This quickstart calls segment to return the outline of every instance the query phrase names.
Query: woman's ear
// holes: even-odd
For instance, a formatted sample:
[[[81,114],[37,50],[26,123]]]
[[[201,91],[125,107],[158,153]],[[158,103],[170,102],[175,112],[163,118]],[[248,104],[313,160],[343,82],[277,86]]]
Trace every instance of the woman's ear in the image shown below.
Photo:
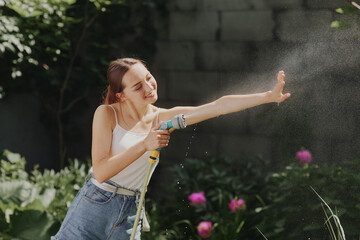
[[[116,93],[116,95],[115,93],[117,101],[122,102],[126,101],[126,97],[125,97],[123,92],[119,93]]]

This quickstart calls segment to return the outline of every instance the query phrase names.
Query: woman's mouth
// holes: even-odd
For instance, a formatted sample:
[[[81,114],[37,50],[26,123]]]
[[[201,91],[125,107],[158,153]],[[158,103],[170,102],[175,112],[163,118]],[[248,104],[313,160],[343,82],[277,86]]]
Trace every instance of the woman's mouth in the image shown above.
[[[146,95],[146,98],[153,98],[155,96],[155,92],[151,92],[150,94]]]

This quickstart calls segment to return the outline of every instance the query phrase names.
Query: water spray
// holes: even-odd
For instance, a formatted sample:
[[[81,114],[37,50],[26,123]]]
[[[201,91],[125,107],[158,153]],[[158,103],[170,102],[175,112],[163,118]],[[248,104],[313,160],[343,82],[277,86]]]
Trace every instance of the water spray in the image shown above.
[[[139,202],[136,216],[130,240],[134,240],[138,223],[140,218],[141,213],[145,195],[151,171],[153,166],[156,162],[160,152],[163,148],[158,148],[158,149],[151,151],[148,161],[149,161],[149,167],[147,173],[146,173],[142,191],[141,190],[141,194]],[[177,129],[184,129],[186,126],[185,116],[183,114],[179,114],[174,117],[174,118],[170,120],[165,122],[161,122],[161,124],[159,130],[168,130],[172,128]]]

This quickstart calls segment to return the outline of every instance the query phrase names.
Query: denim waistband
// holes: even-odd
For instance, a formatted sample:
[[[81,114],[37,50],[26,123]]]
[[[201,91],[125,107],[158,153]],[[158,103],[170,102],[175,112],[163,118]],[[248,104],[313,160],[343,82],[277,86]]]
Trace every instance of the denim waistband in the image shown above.
[[[101,183],[95,184],[96,185],[100,188],[107,191],[111,191],[111,192],[118,189],[123,189],[127,191],[134,193],[130,195],[136,196],[140,195],[142,193],[138,190],[135,190],[131,189],[121,186],[113,181],[109,179],[110,180],[108,180],[104,182],[106,185],[110,185],[114,188],[110,190],[106,189],[103,189],[106,187],[101,186]],[[93,172],[91,172],[87,178],[88,180],[89,178],[89,176],[94,179],[96,180],[96,178],[94,176]],[[130,194],[123,194],[125,195],[129,195]]]

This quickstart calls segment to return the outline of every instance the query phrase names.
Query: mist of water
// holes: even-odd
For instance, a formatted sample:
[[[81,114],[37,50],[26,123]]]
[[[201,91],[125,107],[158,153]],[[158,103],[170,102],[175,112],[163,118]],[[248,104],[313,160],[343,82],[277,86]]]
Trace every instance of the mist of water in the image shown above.
[[[228,76],[227,81],[231,82],[231,87],[223,89],[224,93],[237,94],[247,94],[267,91],[272,89],[276,83],[276,75],[279,70],[284,70],[286,75],[284,93],[290,92],[292,96],[285,102],[281,104],[279,114],[285,113],[294,117],[307,119],[311,122],[314,140],[314,150],[322,154],[331,152],[333,159],[338,157],[353,158],[359,153],[356,146],[360,145],[359,137],[360,131],[360,110],[359,106],[360,98],[360,73],[359,66],[360,60],[359,41],[316,41],[310,42],[293,44],[274,47],[263,59],[258,59],[262,67],[247,74],[240,80],[236,74]],[[319,144],[315,142],[325,140],[326,144]],[[335,146],[331,143],[335,141]]]

